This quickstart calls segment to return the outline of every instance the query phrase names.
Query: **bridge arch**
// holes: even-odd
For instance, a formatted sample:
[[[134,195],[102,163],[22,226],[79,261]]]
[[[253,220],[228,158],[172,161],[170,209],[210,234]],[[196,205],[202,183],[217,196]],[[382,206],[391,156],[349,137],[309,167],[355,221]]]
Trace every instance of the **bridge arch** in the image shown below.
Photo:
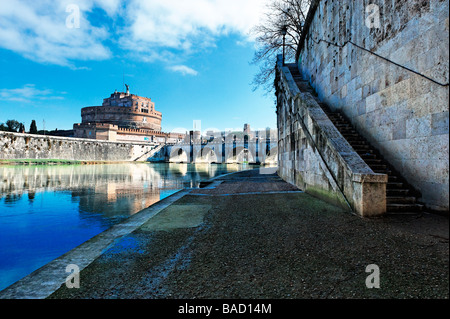
[[[237,146],[233,147],[232,150],[231,154],[227,154],[226,162],[229,163],[254,163],[256,159],[255,154],[254,154],[247,148],[246,147],[237,145]]]
[[[170,153],[169,162],[178,163],[188,163],[189,161],[189,156],[187,152],[185,151],[183,147],[179,146],[174,146],[171,151]]]
[[[200,153],[196,160],[199,162],[213,163],[217,163],[220,162],[219,157],[213,148],[207,146],[203,148],[202,149],[199,153]]]
[[[270,149],[265,156],[264,161],[266,163],[277,163],[278,159],[278,146],[275,146],[271,148]]]

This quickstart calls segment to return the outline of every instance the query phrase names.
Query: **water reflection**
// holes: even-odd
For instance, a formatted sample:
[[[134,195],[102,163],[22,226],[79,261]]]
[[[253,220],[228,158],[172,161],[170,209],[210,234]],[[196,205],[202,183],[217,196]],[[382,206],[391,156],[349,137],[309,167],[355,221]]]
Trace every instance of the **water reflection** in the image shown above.
[[[229,164],[187,164],[167,163],[135,164],[131,164],[32,166],[0,166],[0,290],[108,228],[180,189],[188,187],[198,187],[201,181],[225,173],[251,168],[247,165]]]
[[[6,206],[11,206],[26,194],[31,204],[35,199],[36,193],[54,191],[71,191],[74,198],[78,198],[80,203],[80,210],[85,212],[104,213],[108,215],[114,215],[117,211],[121,214],[133,214],[160,200],[162,190],[177,190],[189,187],[197,187],[201,181],[224,173],[241,170],[244,165],[232,165],[159,163],[157,164],[128,164],[49,166],[44,165],[30,166],[0,166],[0,203],[2,199]]]

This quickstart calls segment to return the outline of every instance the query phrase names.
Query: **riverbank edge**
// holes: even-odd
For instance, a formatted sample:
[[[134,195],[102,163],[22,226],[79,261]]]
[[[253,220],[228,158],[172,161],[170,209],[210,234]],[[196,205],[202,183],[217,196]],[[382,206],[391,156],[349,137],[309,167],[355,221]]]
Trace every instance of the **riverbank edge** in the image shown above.
[[[26,276],[0,291],[0,299],[44,299],[60,288],[65,282],[70,273],[65,271],[68,265],[77,265],[80,272],[123,237],[131,233],[157,214],[183,197],[189,194],[193,190],[189,188],[180,190],[157,202],[131,216],[124,221],[102,232],[83,243],[57,258],[44,265]],[[254,168],[219,175],[201,182],[201,188],[212,183],[218,179],[233,174],[254,170]],[[272,170],[277,169],[274,166]]]
[[[148,163],[144,161],[137,161],[133,162],[129,161],[85,161],[73,160],[51,159],[10,159],[4,160],[3,158],[0,162],[0,166],[13,165],[71,165],[84,165],[107,164],[113,164],[136,163]]]
[[[24,165],[22,166],[31,165],[87,165],[110,164],[142,164],[165,163],[170,164],[173,162],[165,161],[86,161],[74,160],[52,159],[0,159],[0,166],[15,165]],[[272,167],[271,164],[265,164],[247,163],[247,165],[251,166],[255,165],[263,167]],[[237,164],[241,165],[245,163],[213,163],[215,164],[219,164],[232,165]],[[204,163],[180,163],[185,164],[204,165]]]
[[[28,275],[0,291],[0,299],[44,299],[60,288],[66,281],[73,271],[66,272],[66,267],[70,265],[76,265],[80,272],[111,247],[119,240],[123,237],[128,235],[164,209],[191,192],[192,189],[183,189],[175,193],[142,210],[131,216],[124,221],[102,232],[78,246],[34,271]]]

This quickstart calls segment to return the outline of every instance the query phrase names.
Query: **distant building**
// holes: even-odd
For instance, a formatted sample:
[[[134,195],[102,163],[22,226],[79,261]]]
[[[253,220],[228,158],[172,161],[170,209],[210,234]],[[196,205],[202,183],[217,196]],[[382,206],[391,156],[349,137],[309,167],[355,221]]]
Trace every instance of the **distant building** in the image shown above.
[[[250,124],[246,124],[248,123],[244,124],[244,127],[243,132],[247,134],[249,134],[251,131]]]
[[[148,98],[130,94],[127,85],[127,92],[119,92],[115,91],[110,97],[103,100],[102,106],[94,106],[82,108],[81,112],[82,122],[73,125],[74,137],[115,141],[142,142],[157,142],[176,143],[185,137],[183,134],[161,132],[162,113],[155,110],[155,104]]]

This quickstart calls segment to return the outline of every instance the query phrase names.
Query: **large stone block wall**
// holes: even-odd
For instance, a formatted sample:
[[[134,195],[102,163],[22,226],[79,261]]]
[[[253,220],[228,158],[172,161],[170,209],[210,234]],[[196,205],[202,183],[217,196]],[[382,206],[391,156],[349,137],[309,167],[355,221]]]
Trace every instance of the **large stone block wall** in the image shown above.
[[[387,175],[374,173],[352,148],[328,118],[313,96],[306,92],[300,92],[288,68],[283,66],[280,59],[277,66],[276,88],[277,102],[278,152],[278,174],[285,180],[297,186],[301,189],[320,198],[365,217],[382,216],[386,211],[386,191]]]
[[[0,159],[56,159],[69,160],[92,161],[132,161],[153,149],[156,144],[143,144],[119,142],[112,142],[99,140],[59,137],[14,133],[0,132]]]
[[[308,29],[299,60],[299,67],[306,80],[310,82],[320,98],[332,108],[342,110],[361,134],[369,140],[410,184],[414,186],[422,195],[421,201],[431,209],[448,211],[449,207],[449,40],[449,0],[435,0],[369,0],[360,1],[346,0],[321,0],[318,4]],[[375,7],[367,7],[370,3],[379,7],[379,28],[374,27]],[[440,84],[399,66],[406,67],[430,78]],[[356,46],[357,45],[379,55],[379,57]],[[382,56],[399,65],[387,61]]]

